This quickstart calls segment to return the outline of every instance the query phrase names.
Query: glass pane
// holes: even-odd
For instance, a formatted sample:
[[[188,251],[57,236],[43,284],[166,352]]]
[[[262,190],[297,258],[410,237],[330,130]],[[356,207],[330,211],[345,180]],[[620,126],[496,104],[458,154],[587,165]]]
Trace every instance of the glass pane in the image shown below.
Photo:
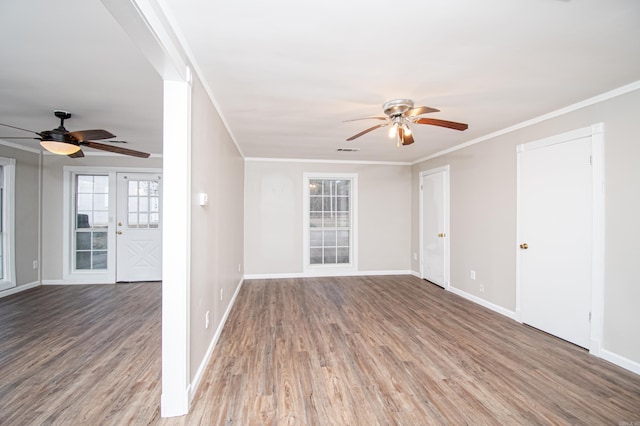
[[[323,190],[322,194],[327,196],[332,194],[332,182],[334,181],[327,180],[323,180]]]
[[[310,197],[310,211],[322,211],[322,197],[319,197],[314,196]]]
[[[138,191],[138,195],[145,196],[147,196],[149,193],[149,182],[147,181],[139,181]]]
[[[137,213],[130,213],[128,216],[128,226],[131,227],[137,227],[138,223],[138,218]]]
[[[93,209],[96,210],[108,210],[108,195],[106,194],[97,194],[93,196]]]
[[[93,233],[92,244],[92,248],[95,250],[106,250],[107,248],[107,233],[105,232],[95,232]]]
[[[92,193],[93,191],[93,176],[77,176],[77,192],[80,193]]]
[[[93,215],[93,226],[94,228],[101,227],[107,227],[108,225],[108,219],[109,221],[108,212],[106,211],[103,211],[99,212],[95,212]]]
[[[323,261],[324,259],[324,264],[335,264],[336,262],[336,248],[325,248],[324,250],[324,254]]]
[[[77,252],[76,255],[76,269],[91,269],[91,252]]]
[[[152,226],[157,227],[159,223],[159,213],[151,213],[149,222]]]
[[[337,227],[346,228],[350,227],[350,213],[346,212],[340,212],[335,214],[337,219]]]
[[[349,198],[347,197],[338,197],[337,200],[337,211],[349,211]]]
[[[310,234],[310,246],[313,247],[322,247],[322,231],[311,231]]]
[[[309,226],[313,228],[322,226],[322,213],[318,212],[311,212],[310,215],[310,219]]]
[[[349,248],[338,248],[337,251],[337,263],[342,263],[340,264],[349,263]]]
[[[155,181],[150,181],[149,186],[149,195],[154,196],[159,196],[159,182]]]
[[[324,246],[327,247],[336,246],[336,231],[324,231]]]
[[[349,245],[349,231],[347,230],[339,230],[341,231],[337,231],[337,246],[344,246],[348,247]]]
[[[79,212],[76,216],[77,220],[76,227],[77,229],[84,228],[89,228],[91,225],[91,212]]]
[[[150,216],[146,213],[141,213],[139,214],[138,225],[141,227],[148,225],[149,217]]]
[[[89,232],[76,232],[76,250],[90,250],[91,248],[91,233]]]
[[[93,195],[91,194],[78,194],[77,197],[77,209],[78,211],[83,210],[92,210],[93,206]]]
[[[138,206],[138,210],[141,212],[146,212],[150,211],[148,209],[149,202],[148,198],[144,197],[140,197],[142,198],[139,198]]]
[[[128,195],[131,196],[137,196],[138,192],[137,185],[137,181],[129,181],[128,184]]]
[[[128,202],[128,211],[131,212],[137,212],[138,210],[138,198],[136,197],[129,197]]]
[[[349,180],[341,180],[343,181],[338,181],[337,186],[337,194],[340,195],[346,196],[350,195],[350,185],[351,181]]]
[[[336,225],[336,217],[335,213],[324,213],[324,217],[323,226],[326,227],[335,227]]]
[[[322,264],[322,248],[314,248],[310,249],[310,263],[313,264]]]
[[[94,193],[106,194],[109,192],[108,187],[109,180],[108,176],[94,176]]]
[[[149,200],[150,205],[149,206],[149,211],[152,212],[159,212],[159,198],[157,197],[151,197]]]
[[[322,181],[320,180],[310,180],[309,183],[309,189],[310,195],[320,195],[322,192]]]
[[[324,197],[323,202],[323,210],[326,212],[334,211],[336,207],[335,204],[335,198],[333,197]]]
[[[93,252],[92,263],[92,269],[106,269],[107,267],[107,252],[105,251],[96,251],[98,252]]]

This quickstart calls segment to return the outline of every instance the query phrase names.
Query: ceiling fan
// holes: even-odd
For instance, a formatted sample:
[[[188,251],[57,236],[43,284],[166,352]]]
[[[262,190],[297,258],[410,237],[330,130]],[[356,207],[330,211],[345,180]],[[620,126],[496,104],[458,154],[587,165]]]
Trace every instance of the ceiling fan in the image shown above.
[[[117,136],[105,130],[98,129],[90,130],[84,130],[69,132],[64,126],[64,120],[68,119],[73,115],[68,111],[54,110],[54,115],[60,119],[60,126],[54,129],[38,132],[6,124],[0,123],[0,126],[7,127],[32,133],[38,137],[0,137],[0,139],[32,139],[41,140],[40,145],[48,151],[60,155],[66,155],[72,158],[76,158],[85,157],[80,146],[126,155],[142,158],[148,158],[150,154],[125,148],[92,141],[113,138]],[[128,143],[125,141],[120,141],[112,140],[104,142],[115,143]]]
[[[391,126],[389,133],[390,138],[397,137],[397,146],[413,144],[414,141],[409,124],[420,124],[433,125],[463,131],[469,128],[467,124],[437,119],[418,117],[420,115],[428,113],[439,112],[438,109],[425,106],[418,107],[414,107],[414,101],[407,99],[395,99],[383,103],[383,111],[387,116],[370,117],[348,120],[344,122],[372,119],[383,120],[384,122],[371,127],[346,139],[347,141],[351,141],[372,131],[385,126]]]

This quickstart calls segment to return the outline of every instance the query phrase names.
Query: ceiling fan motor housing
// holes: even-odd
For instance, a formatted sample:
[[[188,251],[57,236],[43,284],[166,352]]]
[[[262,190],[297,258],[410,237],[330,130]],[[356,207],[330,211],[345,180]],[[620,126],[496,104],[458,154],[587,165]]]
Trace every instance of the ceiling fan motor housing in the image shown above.
[[[413,101],[408,99],[397,99],[388,101],[383,104],[383,110],[386,115],[392,118],[394,117],[401,116],[414,107]]]

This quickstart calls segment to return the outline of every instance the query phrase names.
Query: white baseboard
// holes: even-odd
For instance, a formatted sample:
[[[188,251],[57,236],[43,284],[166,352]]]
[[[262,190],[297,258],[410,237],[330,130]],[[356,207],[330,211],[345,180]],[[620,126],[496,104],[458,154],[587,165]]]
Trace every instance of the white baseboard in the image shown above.
[[[418,271],[412,271],[414,270],[410,271],[410,274],[420,279],[422,279],[421,273]]]
[[[189,403],[193,400],[202,378],[213,353],[215,347],[220,337],[224,326],[238,295],[244,281],[244,278],[240,280],[223,316],[218,326],[206,353],[198,369],[190,386],[189,393]]]
[[[176,399],[174,394],[171,398],[167,398],[163,392],[161,395],[161,401],[160,405],[161,411],[161,417],[176,417],[185,415],[188,413],[189,407],[188,397],[189,393],[189,387],[183,392],[182,392],[178,401]]]
[[[33,288],[40,286],[42,284],[41,283],[37,281],[30,283],[21,285],[0,291],[0,298],[1,298],[14,294]]]
[[[600,349],[599,354],[600,358],[608,361],[616,365],[626,369],[636,374],[640,375],[640,363],[634,361],[610,351],[604,349]]]
[[[311,274],[302,272],[298,273],[270,274],[248,274],[244,276],[244,279],[272,279],[295,278],[331,277],[348,276],[373,276],[396,275],[406,275],[413,274],[413,272],[409,270],[383,270],[381,271],[352,271],[341,274],[337,274],[333,271],[325,275],[320,273],[315,273]]]
[[[517,321],[516,313],[500,306],[487,301],[483,299],[463,291],[452,286],[449,286],[449,291],[462,297],[473,302],[505,316],[509,318]]]

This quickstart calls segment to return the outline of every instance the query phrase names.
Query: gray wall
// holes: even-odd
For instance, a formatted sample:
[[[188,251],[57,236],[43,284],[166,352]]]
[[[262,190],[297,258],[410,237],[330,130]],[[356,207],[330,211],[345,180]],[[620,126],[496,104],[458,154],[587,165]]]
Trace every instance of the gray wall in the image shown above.
[[[358,177],[358,271],[406,271],[410,270],[411,200],[411,167],[400,165],[296,162],[246,161],[245,208],[245,247],[246,275],[288,274],[303,274],[303,231],[302,227],[303,199],[303,173],[356,173]]]
[[[39,260],[38,231],[40,227],[39,220],[39,162],[40,154],[0,145],[0,156],[7,158],[12,158],[16,159],[15,174],[15,242],[16,276],[17,287],[38,282],[38,270],[33,268],[33,260]]]
[[[640,141],[637,124],[640,113],[640,89],[489,140],[413,166],[412,251],[419,252],[418,228],[418,172],[447,164],[451,166],[451,286],[514,312],[516,304],[515,280],[516,276],[516,145],[555,135],[601,122],[605,124],[605,266],[604,324],[603,349],[640,364],[640,308],[640,280],[635,273],[640,255],[640,226],[637,221],[640,216]],[[473,268],[477,273],[477,281],[470,281],[469,272]],[[479,293],[478,282],[484,283],[485,293]],[[419,263],[413,260],[412,269],[419,272]]]
[[[199,80],[195,77],[192,94],[191,196],[192,201],[191,210],[190,319],[190,382],[194,379],[228,307],[235,291],[242,279],[243,247],[243,215],[244,161],[224,126],[217,112]],[[197,193],[207,193],[209,201],[207,206],[198,206]],[[210,327],[205,329],[205,313],[210,312]]]

